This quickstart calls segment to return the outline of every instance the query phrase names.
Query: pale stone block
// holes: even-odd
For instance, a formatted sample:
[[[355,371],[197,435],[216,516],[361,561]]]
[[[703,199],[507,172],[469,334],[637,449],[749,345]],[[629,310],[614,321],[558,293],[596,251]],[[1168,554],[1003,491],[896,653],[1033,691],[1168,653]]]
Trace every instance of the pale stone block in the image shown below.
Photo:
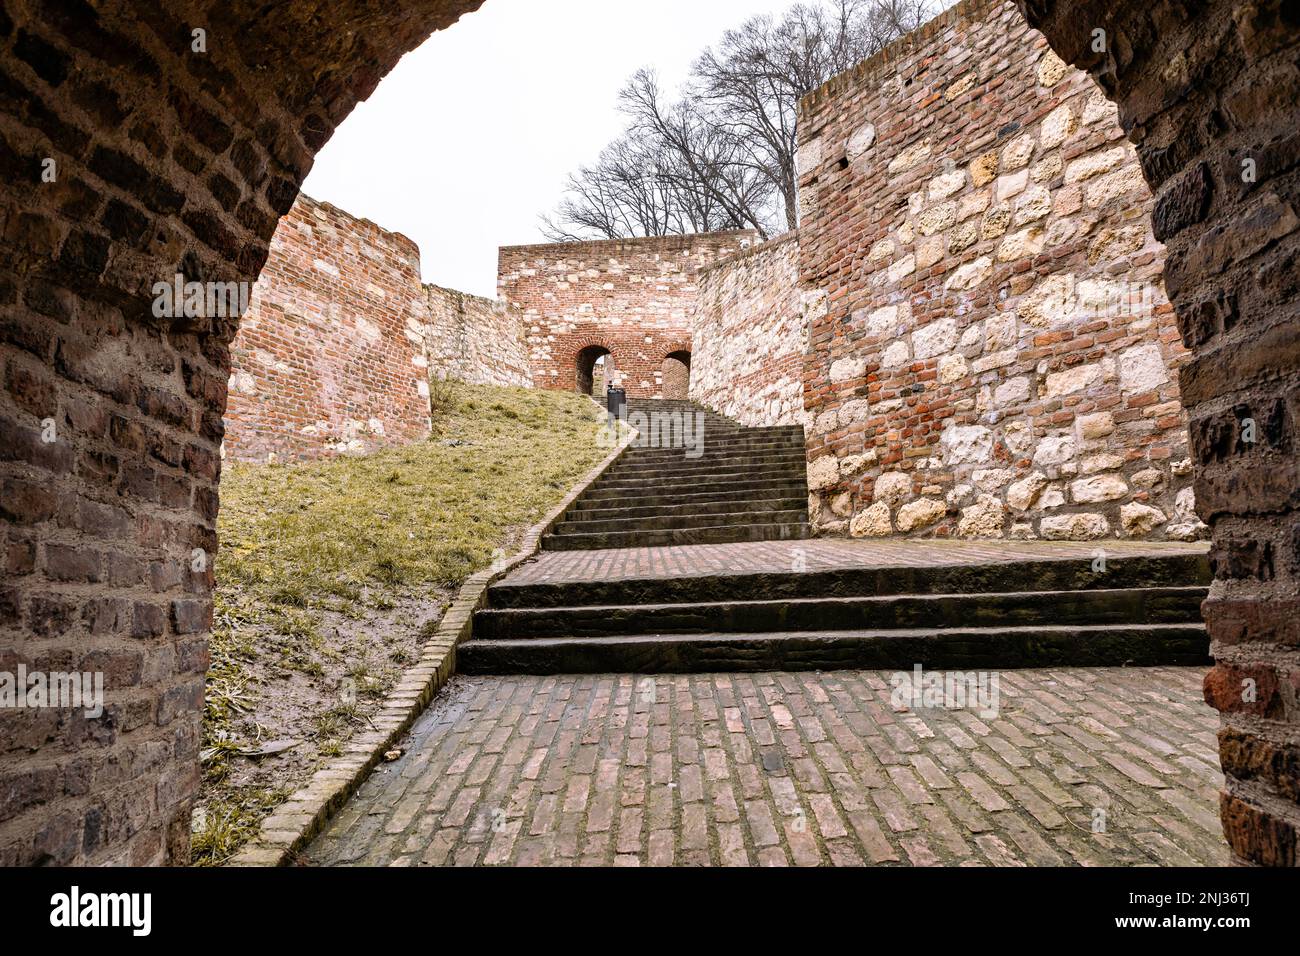
[[[1003,526],[1005,518],[1005,508],[997,498],[991,495],[981,495],[975,504],[963,509],[956,530],[957,535],[961,537],[999,538],[1004,536]]]
[[[875,482],[873,492],[873,500],[886,502],[892,505],[896,505],[911,495],[913,482],[909,474],[901,472],[886,472],[878,477]]]
[[[973,185],[978,188],[992,181],[997,174],[999,162],[997,151],[991,151],[978,157],[971,163],[969,168]]]
[[[926,527],[936,522],[946,514],[947,510],[946,505],[940,501],[928,498],[923,498],[905,505],[899,509],[896,519],[898,530],[905,533]]]
[[[1043,517],[1039,525],[1039,532],[1043,538],[1051,540],[1091,540],[1105,537],[1109,532],[1109,524],[1104,515],[1088,513],[1073,514]]]
[[[1039,63],[1037,70],[1037,78],[1040,85],[1050,88],[1054,86],[1064,78],[1069,70],[1067,64],[1048,47]]]
[[[1074,501],[1078,503],[1093,503],[1117,500],[1130,494],[1128,485],[1120,476],[1105,474],[1092,477],[1079,479],[1071,483],[1071,493]]]
[[[957,320],[949,318],[936,321],[917,329],[912,335],[914,359],[921,360],[952,351],[957,342]]]
[[[830,382],[837,384],[858,379],[864,376],[866,372],[866,359],[854,357],[846,357],[836,361],[830,366],[829,373]]]
[[[940,451],[943,461],[949,465],[968,463],[982,463],[990,460],[993,446],[992,432],[986,427],[977,425],[950,425],[942,433],[940,439]]]
[[[1057,107],[1044,119],[1040,129],[1040,144],[1044,150],[1049,150],[1061,145],[1074,131],[1077,127],[1077,122],[1073,114],[1070,102],[1066,102]]]
[[[1007,504],[1014,509],[1022,512],[1027,510],[1032,506],[1048,483],[1047,477],[1040,472],[1034,472],[1025,478],[1008,486],[1006,496]]]
[[[807,476],[809,490],[821,490],[832,486],[839,481],[839,459],[833,455],[822,455],[808,465]]]
[[[965,377],[969,373],[966,358],[960,354],[953,354],[944,357],[939,361],[937,370],[939,382],[943,384],[951,384]]]
[[[1106,437],[1115,431],[1115,422],[1111,412],[1101,412],[1078,417],[1076,422],[1080,437],[1084,439],[1096,439]]]
[[[900,340],[894,342],[885,349],[881,357],[881,367],[886,368],[897,368],[909,364],[910,358],[908,346],[906,340]]]
[[[1062,435],[1045,437],[1039,443],[1032,460],[1037,464],[1047,466],[1064,464],[1074,458],[1076,446],[1072,436]]]
[[[1001,168],[1005,173],[1020,169],[1026,165],[1031,157],[1036,145],[1032,134],[1025,134],[1011,141],[1003,150],[1000,158]]]
[[[957,291],[969,291],[979,286],[990,277],[992,270],[992,261],[990,257],[983,256],[954,270],[944,285],[946,289]]]
[[[877,537],[890,535],[892,531],[890,520],[890,508],[884,501],[874,503],[854,517],[849,527],[849,534],[855,538],[868,537]]]
[[[1046,380],[1046,395],[1050,398],[1058,397],[1087,389],[1102,382],[1105,375],[1100,364],[1090,365],[1078,366],[1059,372],[1048,374]]]
[[[1167,520],[1165,514],[1159,509],[1138,503],[1130,503],[1122,506],[1120,510],[1121,524],[1125,533],[1134,536],[1146,535]]]
[[[1030,385],[1027,377],[1016,377],[1001,384],[995,389],[994,400],[997,405],[1004,408],[1026,401],[1030,396]]]

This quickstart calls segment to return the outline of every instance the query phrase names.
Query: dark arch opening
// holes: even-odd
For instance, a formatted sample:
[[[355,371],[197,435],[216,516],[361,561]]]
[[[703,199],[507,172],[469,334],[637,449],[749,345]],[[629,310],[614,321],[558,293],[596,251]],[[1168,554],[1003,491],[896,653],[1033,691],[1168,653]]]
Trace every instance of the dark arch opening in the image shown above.
[[[668,354],[664,359],[662,365],[662,379],[661,392],[664,399],[686,400],[689,395],[691,353],[687,350],[679,350]]]
[[[598,398],[603,396],[612,378],[614,370],[613,358],[608,348],[598,345],[585,347],[578,352],[575,360],[576,370],[576,391]]]

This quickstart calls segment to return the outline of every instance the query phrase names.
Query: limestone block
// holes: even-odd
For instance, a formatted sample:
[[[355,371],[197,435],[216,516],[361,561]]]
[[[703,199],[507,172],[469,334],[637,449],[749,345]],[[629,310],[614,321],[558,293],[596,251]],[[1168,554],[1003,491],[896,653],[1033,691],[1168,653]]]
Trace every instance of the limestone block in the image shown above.
[[[852,520],[849,527],[849,534],[855,538],[887,536],[893,532],[890,521],[890,508],[884,501],[878,501],[857,514]]]
[[[964,378],[969,373],[966,359],[961,353],[944,356],[938,363],[938,379],[941,384],[950,384]]]
[[[1018,340],[1018,318],[1017,313],[1010,311],[999,311],[989,316],[984,326],[985,336],[985,348],[990,351],[997,351],[1015,346]]]
[[[1065,180],[1067,184],[1081,182],[1111,171],[1117,167],[1132,155],[1128,146],[1122,146],[1096,153],[1085,154],[1072,161],[1065,169]]]
[[[943,461],[949,465],[968,463],[980,463],[989,461],[992,455],[993,441],[992,433],[987,427],[976,425],[950,425],[942,433],[940,439],[940,451]]]
[[[1118,362],[1121,391],[1131,394],[1147,392],[1157,388],[1170,380],[1159,345],[1154,343],[1148,343],[1130,348],[1120,353]]]
[[[1153,489],[1164,481],[1164,474],[1158,469],[1150,468],[1138,472],[1132,476],[1130,480],[1135,487],[1146,489]]]
[[[948,234],[948,253],[956,255],[973,245],[978,241],[980,233],[980,224],[978,220],[971,219],[956,225]]]
[[[1119,475],[1103,474],[1092,477],[1079,479],[1071,483],[1071,493],[1074,501],[1078,503],[1093,503],[1117,500],[1126,497],[1129,493],[1128,485]]]
[[[854,477],[862,473],[876,463],[878,459],[878,453],[872,449],[859,454],[845,457],[840,462],[840,476],[845,479]]]
[[[868,255],[868,261],[874,263],[886,260],[892,258],[895,252],[895,244],[892,238],[886,237],[876,242],[872,247]]]
[[[1159,509],[1138,503],[1127,503],[1120,508],[1121,524],[1125,533],[1134,536],[1149,534],[1153,529],[1167,520],[1165,514]]]
[[[1060,465],[1073,459],[1075,452],[1075,442],[1072,436],[1063,435],[1045,437],[1039,443],[1033,456],[1033,461],[1037,464],[1047,466]]]
[[[1069,70],[1068,66],[1048,47],[1039,63],[1037,70],[1037,78],[1040,85],[1050,88],[1054,86],[1064,78]]]
[[[1040,186],[1034,186],[1027,189],[1019,198],[1016,203],[1014,221],[1015,225],[1021,225],[1039,220],[1048,215],[1052,207],[1051,194],[1047,188]]]
[[[1005,408],[1027,400],[1030,395],[1030,387],[1028,378],[1023,376],[1007,380],[999,385],[994,392],[994,401],[997,406]]]
[[[994,239],[1005,233],[1011,221],[1012,211],[1009,205],[1004,204],[993,208],[984,219],[981,228],[981,238],[986,239]]]
[[[1032,226],[1007,236],[999,246],[996,253],[999,261],[1008,262],[1037,255],[1042,249],[1044,244],[1044,233],[1041,227]]]
[[[915,260],[917,269],[926,269],[938,262],[945,256],[945,240],[943,235],[936,235],[917,242],[915,249]]]
[[[1059,153],[1054,153],[1042,159],[1031,168],[1031,179],[1036,183],[1044,183],[1052,181],[1061,173],[1063,166],[1063,161]]]
[[[971,163],[969,168],[973,185],[978,188],[992,181],[998,173],[999,159],[996,151],[991,151],[978,157]]]
[[[1009,172],[1020,169],[1027,165],[1036,146],[1033,134],[1025,134],[1011,141],[1003,150],[1000,159],[1001,168],[1003,172]]]
[[[858,357],[846,357],[833,362],[829,371],[830,382],[837,384],[862,378],[866,372],[866,360]]]
[[[1038,282],[1021,300],[1017,309],[1020,318],[1029,324],[1040,328],[1063,323],[1071,320],[1075,312],[1074,275],[1069,273],[1058,273],[1046,277]]]
[[[881,357],[881,367],[886,369],[902,367],[910,363],[909,349],[906,340],[900,340],[892,343],[885,349]]]
[[[916,228],[918,233],[923,236],[929,236],[948,228],[956,222],[957,207],[954,202],[945,202],[923,211],[916,219]]]
[[[910,474],[899,472],[888,472],[879,476],[876,480],[873,493],[873,500],[887,503],[891,505],[896,505],[911,495],[913,482]]]
[[[912,169],[928,158],[931,152],[931,144],[927,138],[909,146],[896,155],[888,164],[887,171],[890,176],[894,176]]]
[[[850,160],[857,160],[863,157],[874,144],[876,137],[876,130],[873,124],[867,123],[858,128],[850,138],[847,145],[847,154]]]
[[[1004,536],[1003,526],[1005,518],[1005,509],[1001,501],[991,495],[981,495],[976,503],[963,509],[956,530],[958,537],[1000,538]]]
[[[928,498],[922,498],[904,505],[900,508],[896,517],[896,523],[899,531],[905,533],[920,529],[931,525],[943,517],[947,511],[946,505],[940,501]]]
[[[992,270],[992,261],[989,256],[984,256],[962,266],[955,270],[945,283],[945,288],[954,291],[969,291],[977,287],[990,277]]]
[[[1062,396],[1085,390],[1104,381],[1104,372],[1099,362],[1095,364],[1078,366],[1059,372],[1048,374],[1046,380],[1046,397],[1053,398]]]
[[[945,199],[961,190],[965,184],[965,174],[961,169],[935,176],[928,184],[928,193],[931,201],[935,201]]]
[[[821,490],[835,485],[839,480],[839,459],[833,455],[823,455],[811,462],[808,467],[808,486],[810,490]]]
[[[1115,422],[1111,412],[1101,412],[1092,414],[1080,416],[1076,421],[1080,439],[1096,439],[1106,437],[1115,431]]]
[[[1028,170],[1021,170],[1020,172],[998,176],[994,191],[996,198],[999,202],[1012,198],[1023,192],[1027,185],[1028,179]]]
[[[1008,486],[1006,494],[1007,504],[1012,508],[1019,511],[1026,511],[1032,506],[1048,483],[1047,477],[1040,472],[1034,472],[1023,479]]]
[[[970,193],[961,197],[958,202],[957,220],[963,221],[988,209],[992,201],[992,190],[982,190],[982,191]]]
[[[1040,130],[1040,145],[1045,150],[1049,150],[1061,145],[1074,131],[1077,127],[1077,121],[1073,114],[1071,104],[1067,102],[1057,107],[1043,120]]]
[[[1041,537],[1051,540],[1091,540],[1105,537],[1109,532],[1109,524],[1104,515],[1091,513],[1074,514],[1043,517],[1038,525]]]
[[[913,353],[915,360],[921,360],[952,351],[956,345],[958,336],[956,320],[949,318],[932,322],[919,328],[912,334]]]
[[[1006,469],[985,469],[975,471],[972,475],[972,480],[979,489],[986,492],[992,492],[999,491],[1009,484],[1014,475],[1013,471]]]
[[[1119,470],[1123,468],[1125,460],[1122,456],[1111,453],[1102,453],[1083,458],[1080,464],[1080,473],[1086,475],[1097,474],[1102,472]]]

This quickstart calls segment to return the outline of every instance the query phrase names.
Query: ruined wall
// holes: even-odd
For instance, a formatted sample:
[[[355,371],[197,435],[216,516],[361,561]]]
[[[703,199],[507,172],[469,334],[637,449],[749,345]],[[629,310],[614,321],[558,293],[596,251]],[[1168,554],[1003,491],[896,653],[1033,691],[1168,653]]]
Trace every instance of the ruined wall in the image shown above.
[[[1186,425],[1176,375],[1187,358],[1160,278],[1165,252],[1151,233],[1151,193],[1109,102],[1087,75],[1064,65],[1009,1],[966,0],[915,33],[805,98],[800,115],[801,280],[813,299],[805,397],[811,421],[809,452],[815,523],[825,530],[851,533],[1066,538],[1192,538],[1204,530],[1194,515]]]
[[[432,285],[425,285],[427,310],[422,333],[422,347],[432,375],[476,384],[532,387],[526,332],[521,314],[504,303]]]
[[[601,346],[609,350],[630,397],[662,397],[663,359],[673,351],[690,350],[697,268],[737,251],[756,237],[751,231],[642,239],[504,247],[499,252],[498,296],[522,312],[528,332],[529,353],[536,386],[570,391],[576,387],[576,356],[584,347]]]
[[[803,362],[808,339],[798,280],[799,258],[798,234],[794,232],[701,269],[694,327],[691,398],[749,426],[801,424],[805,419],[803,399]]]
[[[1181,369],[1181,390],[1190,418],[1198,512],[1213,528],[1215,582],[1203,607],[1216,664],[1205,681],[1205,699],[1223,713],[1219,754],[1227,779],[1221,805],[1225,836],[1242,860],[1281,867],[1300,864],[1300,480],[1300,128],[1300,6],[1288,0],[1200,3],[1194,11],[1170,11],[1166,3],[1035,2],[1023,6],[1064,59],[1088,70],[1120,108],[1123,125],[1133,132],[1145,177],[1157,193],[1153,214],[1157,237],[1167,244],[1166,279],[1184,342],[1194,355]],[[1111,40],[1100,49],[1092,42],[1097,30]]]
[[[410,239],[301,194],[276,231],[269,257],[232,347],[224,452],[229,458],[264,461],[269,457],[304,459],[416,440],[429,432],[427,367],[416,332],[424,321],[425,305],[418,249]]]

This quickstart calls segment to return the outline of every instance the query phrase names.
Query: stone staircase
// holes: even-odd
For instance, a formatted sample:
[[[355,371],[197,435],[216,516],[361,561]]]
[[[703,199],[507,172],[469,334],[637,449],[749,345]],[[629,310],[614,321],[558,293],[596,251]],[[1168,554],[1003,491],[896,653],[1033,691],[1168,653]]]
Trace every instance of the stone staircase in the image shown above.
[[[802,426],[748,428],[694,403],[683,401],[629,399],[628,416],[646,416],[664,441],[629,448],[605,474],[577,500],[563,520],[542,541],[543,550],[581,550],[735,542],[800,539],[809,537],[804,439]]]
[[[717,573],[536,583],[499,582],[489,589],[486,607],[475,614],[472,638],[457,650],[457,669],[468,674],[640,673],[822,669],[910,669],[918,663],[929,669],[991,670],[1021,667],[1207,665],[1209,641],[1198,611],[1211,577],[1204,553],[1156,554],[1127,557],[1096,570],[1090,560],[1072,557],[919,567],[885,566],[802,572]]]

